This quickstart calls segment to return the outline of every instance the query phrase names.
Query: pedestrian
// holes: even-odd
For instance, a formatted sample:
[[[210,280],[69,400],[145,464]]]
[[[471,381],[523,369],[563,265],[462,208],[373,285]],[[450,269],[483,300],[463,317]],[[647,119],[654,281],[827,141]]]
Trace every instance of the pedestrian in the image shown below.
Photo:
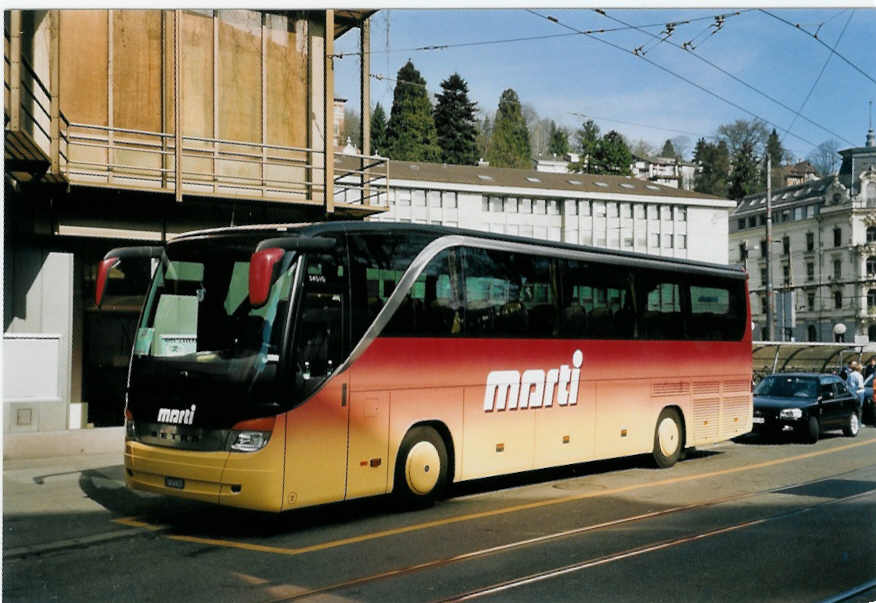
[[[872,356],[867,364],[864,369],[863,373],[863,377],[865,381],[872,373],[876,372],[876,356]]]
[[[846,382],[848,390],[857,397],[859,407],[858,415],[860,418],[860,406],[863,398],[864,386],[864,380],[861,374],[861,365],[856,361],[849,362],[849,373]]]

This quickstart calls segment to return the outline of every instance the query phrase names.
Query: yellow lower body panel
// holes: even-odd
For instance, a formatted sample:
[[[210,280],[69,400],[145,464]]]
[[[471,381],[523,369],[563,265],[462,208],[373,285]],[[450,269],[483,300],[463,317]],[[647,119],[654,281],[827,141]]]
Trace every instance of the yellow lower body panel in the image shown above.
[[[283,433],[276,429],[267,446],[258,452],[248,453],[219,451],[213,452],[201,452],[159,447],[130,441],[126,442],[124,460],[126,472],[126,484],[133,489],[216,504],[259,510],[276,512],[281,510],[283,497],[284,450]]]

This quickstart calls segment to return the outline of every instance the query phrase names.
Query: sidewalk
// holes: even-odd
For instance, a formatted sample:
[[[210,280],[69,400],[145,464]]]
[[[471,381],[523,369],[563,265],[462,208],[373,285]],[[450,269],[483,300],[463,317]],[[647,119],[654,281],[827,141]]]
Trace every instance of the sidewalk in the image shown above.
[[[64,549],[122,537],[143,531],[113,522],[113,518],[134,515],[144,508],[152,496],[136,494],[124,487],[122,451],[115,453],[76,455],[35,459],[5,459],[3,465],[3,551],[4,559]]]

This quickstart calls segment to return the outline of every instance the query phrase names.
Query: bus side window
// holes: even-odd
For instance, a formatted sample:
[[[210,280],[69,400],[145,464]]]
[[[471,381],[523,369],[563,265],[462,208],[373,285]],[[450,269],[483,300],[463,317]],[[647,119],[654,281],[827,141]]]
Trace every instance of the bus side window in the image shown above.
[[[307,270],[302,281],[304,289],[299,304],[292,355],[294,366],[296,384],[305,395],[333,372],[344,359],[343,314],[343,301],[346,282],[342,264],[333,255],[324,254],[307,257]]]
[[[641,305],[642,311],[639,320],[639,335],[641,339],[664,340],[675,340],[684,338],[684,314],[682,308],[682,291],[685,289],[679,281],[679,275],[668,273],[650,273],[642,273],[638,281],[639,291],[643,301]]]
[[[442,337],[462,335],[463,307],[458,274],[458,250],[450,249],[440,253],[429,262],[393,315],[382,334],[388,336],[425,336]]]

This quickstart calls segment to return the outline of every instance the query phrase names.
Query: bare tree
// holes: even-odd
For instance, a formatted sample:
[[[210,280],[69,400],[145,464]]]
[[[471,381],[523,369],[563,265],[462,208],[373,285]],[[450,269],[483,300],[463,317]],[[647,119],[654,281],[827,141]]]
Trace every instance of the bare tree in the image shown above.
[[[836,172],[839,166],[839,157],[838,152],[840,144],[834,139],[829,139],[820,144],[807,156],[807,160],[813,165],[819,177],[824,177]]]

